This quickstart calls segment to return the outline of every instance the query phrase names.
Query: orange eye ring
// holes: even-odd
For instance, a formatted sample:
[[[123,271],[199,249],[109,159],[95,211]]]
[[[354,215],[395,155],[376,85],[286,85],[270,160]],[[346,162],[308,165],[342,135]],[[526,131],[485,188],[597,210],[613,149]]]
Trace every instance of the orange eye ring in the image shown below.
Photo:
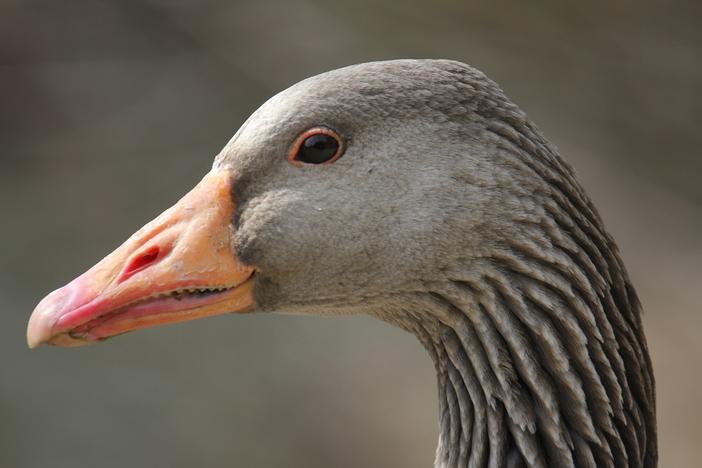
[[[341,138],[337,132],[326,127],[315,127],[305,131],[296,138],[288,154],[287,158],[290,163],[298,167],[315,165],[330,164],[334,162],[341,157],[345,149]]]

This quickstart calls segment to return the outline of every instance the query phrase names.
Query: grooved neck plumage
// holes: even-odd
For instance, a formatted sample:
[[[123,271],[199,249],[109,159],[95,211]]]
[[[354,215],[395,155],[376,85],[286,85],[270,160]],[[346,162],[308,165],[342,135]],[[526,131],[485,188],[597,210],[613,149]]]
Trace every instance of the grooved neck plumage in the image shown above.
[[[435,285],[432,293],[420,293],[407,300],[401,311],[388,314],[385,318],[415,334],[430,353],[438,374],[440,435],[436,456],[436,467],[501,466],[655,466],[657,456],[653,407],[653,384],[645,346],[635,328],[609,316],[622,314],[609,308],[615,303],[603,298],[601,312],[593,312],[586,302],[595,299],[582,297],[576,286],[554,271],[550,278],[529,276],[526,271],[490,259],[480,273],[471,273],[444,285]],[[639,307],[635,297],[630,297],[635,307]],[[606,318],[610,325],[597,323]]]
[[[537,194],[533,197],[538,208],[531,215],[519,214],[512,234],[488,255],[471,261],[469,265],[446,268],[444,281],[426,286],[429,292],[414,295],[401,310],[385,317],[416,335],[430,353],[437,369],[440,407],[440,434],[436,457],[436,467],[453,468],[469,466],[590,467],[613,466],[652,467],[656,465],[655,391],[651,366],[640,318],[641,308],[613,242],[593,210],[589,218],[576,212],[573,204],[583,202],[574,191],[566,195],[560,192]]]

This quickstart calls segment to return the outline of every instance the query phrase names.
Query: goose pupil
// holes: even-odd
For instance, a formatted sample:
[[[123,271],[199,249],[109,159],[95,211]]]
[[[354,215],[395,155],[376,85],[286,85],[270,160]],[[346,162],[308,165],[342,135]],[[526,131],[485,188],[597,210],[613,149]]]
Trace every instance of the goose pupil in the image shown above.
[[[338,149],[339,145],[338,141],[332,136],[320,133],[306,138],[298,150],[298,154],[296,159],[302,162],[313,164],[320,164],[330,160],[334,157]]]

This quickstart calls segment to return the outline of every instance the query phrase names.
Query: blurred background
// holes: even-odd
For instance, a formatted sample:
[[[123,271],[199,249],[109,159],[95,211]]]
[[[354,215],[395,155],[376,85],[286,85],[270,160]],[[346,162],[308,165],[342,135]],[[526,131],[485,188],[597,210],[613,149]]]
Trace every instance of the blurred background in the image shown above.
[[[702,3],[696,1],[480,2],[437,0],[254,1],[192,0],[56,1],[0,0],[0,467],[431,467],[437,434],[435,386],[432,364],[414,337],[365,317],[327,319],[304,317],[220,317],[130,334],[91,348],[27,350],[24,339],[27,318],[39,299],[89,267],[192,187],[210,167],[212,159],[248,115],[273,94],[310,75],[354,62],[405,57],[458,58],[487,72],[530,116],[575,167],[617,241],[645,306],[645,323],[657,377],[661,467],[702,467],[702,313],[699,296],[702,281]]]

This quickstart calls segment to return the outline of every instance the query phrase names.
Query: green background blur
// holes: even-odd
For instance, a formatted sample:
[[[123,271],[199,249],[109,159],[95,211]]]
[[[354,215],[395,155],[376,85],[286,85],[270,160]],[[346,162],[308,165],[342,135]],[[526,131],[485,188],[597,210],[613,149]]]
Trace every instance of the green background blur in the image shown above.
[[[411,336],[369,318],[223,317],[143,331],[83,349],[25,349],[25,325],[32,308],[45,294],[81,273],[192,187],[209,168],[212,159],[247,116],[271,95],[309,75],[356,62],[403,57],[449,57],[475,65],[501,84],[574,165],[619,245],[646,310],[645,322],[658,383],[661,467],[702,467],[702,305],[702,4],[698,1],[553,1],[515,2],[322,0],[253,2],[175,0],[109,1],[0,1],[0,467],[429,467],[437,437],[435,385],[431,361]]]

